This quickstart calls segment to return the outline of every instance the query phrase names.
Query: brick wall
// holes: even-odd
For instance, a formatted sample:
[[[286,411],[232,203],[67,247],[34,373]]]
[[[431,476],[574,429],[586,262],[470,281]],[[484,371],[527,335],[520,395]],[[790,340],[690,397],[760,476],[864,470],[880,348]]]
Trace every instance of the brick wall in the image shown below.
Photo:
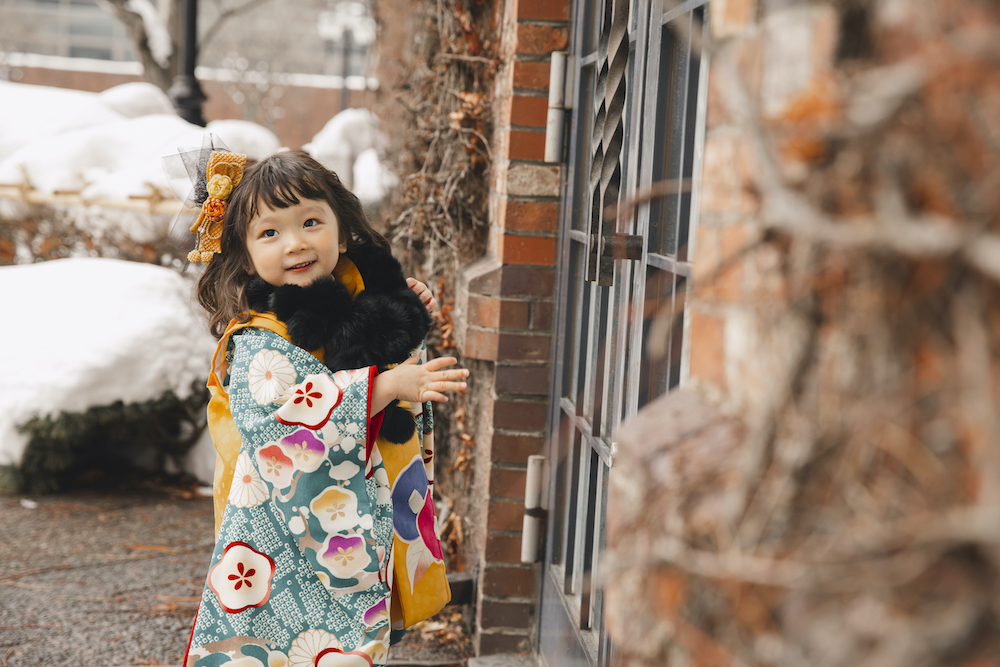
[[[755,182],[757,166],[745,119],[733,117],[722,99],[728,76],[726,69],[732,63],[755,104],[760,104],[761,122],[772,128],[787,128],[804,114],[822,113],[823,92],[833,78],[839,26],[838,16],[831,5],[795,6],[761,14],[756,0],[726,0],[712,3],[711,24],[714,58],[710,72],[700,207],[694,268],[694,289],[690,299],[690,373],[693,386],[731,409],[754,415],[763,410],[768,384],[783,371],[775,360],[787,357],[788,341],[774,325],[770,305],[783,310],[790,289],[777,267],[779,249],[765,244],[746,254],[745,250],[762,234],[761,203]],[[795,181],[806,167],[791,152],[779,154],[781,174]]]
[[[917,247],[922,234],[948,229],[970,245],[1000,247],[1000,163],[988,118],[1000,118],[1000,63],[995,50],[1000,29],[1000,5],[972,0],[926,3],[908,0],[777,2],[758,0],[711,0],[711,64],[693,281],[688,300],[690,382],[653,402],[622,428],[609,489],[604,609],[620,665],[716,665],[1000,665],[1000,626],[992,612],[947,615],[945,609],[977,609],[975,600],[997,600],[995,561],[985,569],[954,554],[978,551],[994,523],[969,524],[945,549],[929,554],[921,549],[928,527],[966,513],[997,512],[1000,471],[1000,317],[1000,273],[935,237]],[[901,575],[904,561],[923,557],[911,575]],[[910,522],[921,527],[913,535],[894,529]],[[918,471],[921,464],[934,467],[933,478]]]
[[[486,507],[484,529],[476,537],[480,543],[476,645],[482,655],[529,651],[532,645],[536,610],[538,567],[519,562],[527,456],[545,453],[555,281],[560,168],[543,162],[550,53],[567,47],[569,0],[511,1],[501,4],[501,52],[504,65],[498,75],[495,94],[494,168],[490,209],[491,232],[488,256],[464,268],[460,282],[458,339],[465,357],[487,362],[491,370],[485,383],[474,377],[472,389],[487,421],[479,425],[478,442],[489,444],[480,451],[478,501]]]

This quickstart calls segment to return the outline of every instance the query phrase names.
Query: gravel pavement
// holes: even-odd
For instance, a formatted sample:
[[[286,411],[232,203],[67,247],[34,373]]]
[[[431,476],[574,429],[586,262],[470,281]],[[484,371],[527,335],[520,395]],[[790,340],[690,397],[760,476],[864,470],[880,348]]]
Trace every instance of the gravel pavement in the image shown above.
[[[0,495],[0,667],[57,666],[96,667],[180,664],[206,576],[213,547],[213,516],[211,500],[177,489],[152,489],[141,492],[102,493],[85,491],[27,499]],[[390,664],[462,664],[469,651],[461,609],[449,608],[440,617],[453,619],[442,632],[440,619],[429,624],[436,634],[413,632],[390,653]],[[434,636],[448,637],[443,643]]]

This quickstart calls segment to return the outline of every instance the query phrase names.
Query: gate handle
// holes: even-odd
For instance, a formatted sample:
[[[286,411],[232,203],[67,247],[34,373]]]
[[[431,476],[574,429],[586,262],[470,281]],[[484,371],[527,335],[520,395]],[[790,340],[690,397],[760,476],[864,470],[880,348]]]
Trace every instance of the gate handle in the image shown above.
[[[640,235],[633,235],[621,233],[612,233],[601,238],[601,257],[609,257],[616,260],[624,259],[633,260],[638,260],[642,258],[643,237]]]

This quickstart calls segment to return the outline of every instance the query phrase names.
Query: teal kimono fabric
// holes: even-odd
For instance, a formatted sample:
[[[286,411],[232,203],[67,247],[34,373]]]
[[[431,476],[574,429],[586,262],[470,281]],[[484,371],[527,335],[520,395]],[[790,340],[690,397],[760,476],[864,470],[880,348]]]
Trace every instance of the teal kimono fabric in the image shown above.
[[[379,424],[370,413],[371,384],[376,372],[375,367],[333,373],[308,352],[269,331],[249,327],[232,336],[229,374],[230,407],[242,441],[226,508],[186,658],[185,667],[372,667],[386,664],[390,633],[389,616],[393,534],[392,494],[375,439]]]

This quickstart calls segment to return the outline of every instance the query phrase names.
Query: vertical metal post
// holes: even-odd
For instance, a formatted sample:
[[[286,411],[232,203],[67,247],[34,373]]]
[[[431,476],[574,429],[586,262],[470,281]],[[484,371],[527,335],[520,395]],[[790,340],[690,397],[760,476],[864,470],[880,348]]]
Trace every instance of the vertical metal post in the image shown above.
[[[345,28],[343,33],[342,48],[342,82],[340,108],[341,112],[345,109],[349,108],[349,93],[347,85],[347,80],[350,73],[350,64],[352,49],[353,36],[352,32],[349,28]]]
[[[549,93],[544,152],[544,162],[562,163],[563,154],[565,115],[565,99],[567,71],[567,52],[559,51],[551,53]]]
[[[522,531],[521,562],[526,563],[534,563],[540,560],[540,538],[544,536],[548,505],[547,494],[548,484],[546,462],[546,457],[539,455],[531,455],[528,459],[526,478],[525,501],[525,513],[523,518]]]
[[[180,117],[193,124],[202,126],[206,125],[202,112],[202,106],[206,98],[195,76],[195,70],[197,55],[197,0],[185,0],[183,7],[183,17],[184,25],[182,49],[182,73],[176,76],[168,94]]]

